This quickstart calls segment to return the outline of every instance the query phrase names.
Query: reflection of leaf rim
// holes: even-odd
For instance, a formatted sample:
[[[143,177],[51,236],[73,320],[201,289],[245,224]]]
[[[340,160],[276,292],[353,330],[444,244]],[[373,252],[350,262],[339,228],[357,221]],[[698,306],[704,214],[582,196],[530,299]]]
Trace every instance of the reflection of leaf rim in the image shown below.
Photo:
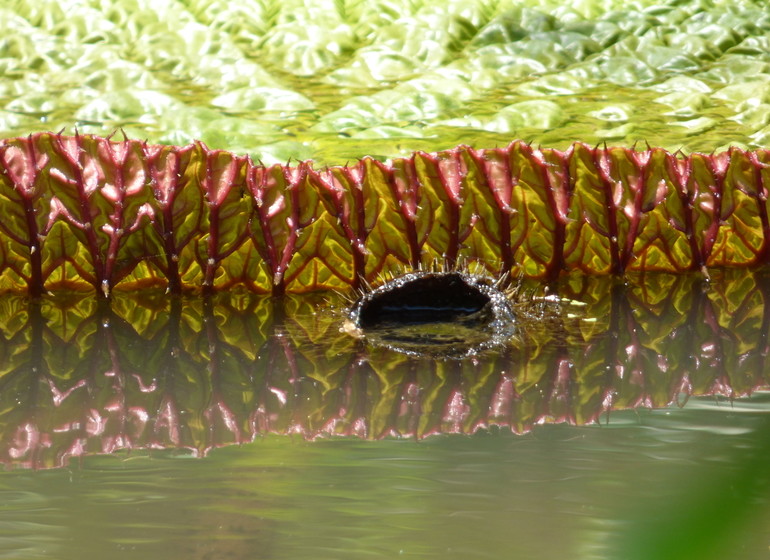
[[[42,305],[31,304],[22,296],[6,296],[0,314],[0,354],[7,357],[0,368],[0,462],[38,468],[64,465],[72,453],[102,453],[121,448],[185,447],[201,455],[218,446],[249,441],[265,434],[299,434],[304,437],[353,436],[375,439],[394,436],[421,438],[440,433],[472,433],[488,425],[499,425],[521,434],[544,422],[591,423],[610,410],[679,404],[690,395],[745,395],[770,384],[764,351],[770,316],[770,289],[766,272],[725,271],[708,284],[696,274],[654,276],[642,285],[623,287],[607,278],[585,276],[560,285],[564,294],[587,302],[585,314],[602,322],[600,330],[584,331],[585,322],[562,322],[572,342],[560,341],[549,326],[534,341],[520,340],[469,360],[444,360],[395,354],[386,348],[363,348],[359,342],[339,331],[342,313],[317,308],[323,296],[287,296],[280,299],[244,294],[218,294],[211,298],[166,298],[160,290],[150,299],[144,294],[115,294],[111,305],[87,295],[51,298]],[[102,427],[84,435],[83,426]]]

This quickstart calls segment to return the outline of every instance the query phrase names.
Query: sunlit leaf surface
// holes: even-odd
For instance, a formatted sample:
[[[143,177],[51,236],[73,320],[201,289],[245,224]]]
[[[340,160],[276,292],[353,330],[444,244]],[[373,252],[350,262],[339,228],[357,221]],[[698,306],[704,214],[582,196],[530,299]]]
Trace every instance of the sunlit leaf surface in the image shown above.
[[[313,159],[323,164],[339,164],[368,154],[379,158],[405,156],[415,150],[434,151],[465,143],[477,148],[507,145],[514,138],[565,150],[576,139],[592,145],[602,141],[627,146],[639,141],[670,150],[711,151],[733,145],[751,149],[768,145],[770,108],[767,36],[770,18],[764,2],[757,0],[622,1],[490,0],[337,0],[250,0],[234,3],[227,0],[123,0],[117,2],[41,0],[36,2],[10,1],[0,7],[2,83],[0,87],[0,133],[4,138],[63,128],[106,136],[121,126],[131,137],[180,146],[200,139],[213,149],[228,149],[268,163],[283,163],[288,159]]]

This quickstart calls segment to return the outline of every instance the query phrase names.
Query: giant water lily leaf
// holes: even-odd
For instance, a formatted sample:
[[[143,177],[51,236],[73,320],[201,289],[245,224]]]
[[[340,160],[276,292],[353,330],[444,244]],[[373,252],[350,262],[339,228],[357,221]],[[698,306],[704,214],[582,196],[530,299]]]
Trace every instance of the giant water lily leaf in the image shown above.
[[[3,290],[28,290],[33,296],[58,287],[90,287],[105,295],[118,288],[164,284],[171,292],[219,290],[240,284],[254,291],[275,293],[354,287],[392,270],[429,264],[477,261],[493,275],[510,272],[552,281],[567,271],[606,274],[761,265],[770,255],[767,201],[768,69],[765,53],[768,16],[761,1],[585,2],[567,8],[558,2],[343,0],[334,3],[252,0],[242,5],[207,0],[176,6],[133,0],[111,4],[46,2],[2,8],[0,58],[6,71],[0,89],[0,150],[0,203],[7,219],[0,226],[0,275]],[[145,143],[106,141],[117,127]],[[69,136],[36,132],[67,129]]]
[[[265,166],[245,157],[197,143],[186,147],[161,147],[131,140],[41,133],[0,142],[0,205],[9,219],[0,229],[5,244],[0,274],[6,287],[36,295],[60,286],[93,288],[106,296],[115,288],[159,284],[174,292],[201,290],[207,292],[237,285],[272,294],[355,287],[405,268],[441,263],[448,267],[474,262],[491,272],[551,281],[573,271],[595,275],[658,271],[679,272],[726,267],[760,267],[770,260],[770,230],[767,195],[770,176],[768,151],[731,149],[717,154],[673,154],[660,148],[634,149],[574,144],[568,149],[536,148],[517,140],[505,148],[478,150],[467,146],[380,162],[368,157],[351,165],[316,168],[311,162]]]

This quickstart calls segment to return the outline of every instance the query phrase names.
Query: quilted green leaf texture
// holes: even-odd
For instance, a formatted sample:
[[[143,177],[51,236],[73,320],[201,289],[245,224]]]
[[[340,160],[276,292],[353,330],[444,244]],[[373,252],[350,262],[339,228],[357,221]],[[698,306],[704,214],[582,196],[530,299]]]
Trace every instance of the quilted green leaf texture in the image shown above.
[[[0,5],[0,136],[9,137],[50,130],[108,135],[121,126],[129,137],[180,146],[198,139],[213,149],[226,149],[268,163],[312,159],[321,164],[340,164],[368,155],[382,159],[421,150],[431,152],[464,143],[481,149],[507,145],[513,138],[564,150],[574,141],[628,145],[647,142],[663,149],[707,152],[733,145],[745,148],[766,147],[770,133],[770,13],[760,0],[585,0],[566,3],[554,0],[335,0],[246,0],[238,3],[225,0],[9,1]]]

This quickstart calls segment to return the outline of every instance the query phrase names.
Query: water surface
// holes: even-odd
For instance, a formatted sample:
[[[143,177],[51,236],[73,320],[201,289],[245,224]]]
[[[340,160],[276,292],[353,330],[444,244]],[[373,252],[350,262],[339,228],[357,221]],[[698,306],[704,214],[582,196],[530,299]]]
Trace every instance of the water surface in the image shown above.
[[[36,306],[8,296],[2,300],[0,403],[0,455],[7,469],[0,473],[0,557],[25,559],[180,558],[284,559],[435,558],[760,559],[770,554],[770,398],[767,361],[770,312],[763,276],[740,276],[740,280],[659,279],[666,290],[588,286],[578,283],[562,288],[565,294],[588,305],[562,308],[539,332],[524,333],[506,347],[461,360],[421,358],[371,346],[339,331],[338,303],[311,298],[276,300],[233,295],[212,301],[120,296],[107,307],[87,297],[58,298]]]
[[[310,442],[297,437],[267,436],[247,445],[217,449],[204,459],[192,459],[186,452],[137,452],[88,457],[59,470],[5,472],[0,479],[0,551],[7,558],[397,558],[745,558],[766,558],[770,541],[768,477],[770,462],[769,394],[731,404],[702,398],[682,409],[616,413],[608,425],[585,427],[544,425],[521,437],[500,429],[469,436],[449,435],[420,440],[367,441],[344,439]]]

